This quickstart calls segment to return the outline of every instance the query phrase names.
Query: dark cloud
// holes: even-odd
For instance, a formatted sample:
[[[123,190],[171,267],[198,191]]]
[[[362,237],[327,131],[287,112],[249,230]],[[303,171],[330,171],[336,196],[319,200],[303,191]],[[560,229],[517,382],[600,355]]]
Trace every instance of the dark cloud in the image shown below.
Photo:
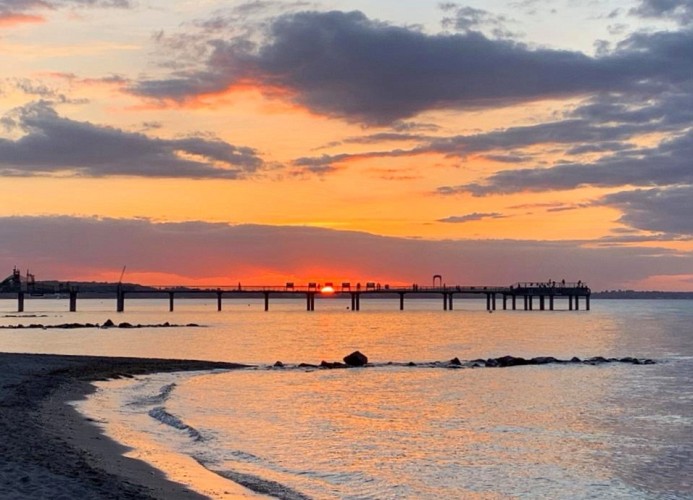
[[[0,176],[24,176],[49,175],[57,173],[91,177],[114,176],[217,178],[235,179],[250,175],[262,166],[262,161],[253,149],[231,145],[221,140],[195,137],[168,140],[151,138],[143,134],[127,132],[119,129],[75,121],[59,116],[52,107],[44,102],[38,102],[20,108],[4,117],[3,124],[24,135],[15,140],[0,138]]]
[[[637,16],[648,18],[664,18],[671,19],[682,25],[690,24],[693,20],[693,0],[641,0],[638,6],[632,9],[630,13]]]
[[[482,220],[487,219],[496,219],[503,218],[507,217],[507,216],[497,212],[489,213],[485,213],[476,212],[472,213],[459,216],[452,216],[441,219],[438,219],[438,222],[449,223],[463,223]]]
[[[442,274],[447,283],[475,285],[488,284],[506,285],[519,281],[544,280],[551,277],[585,281],[595,289],[612,288],[655,275],[689,274],[693,266],[693,255],[658,248],[620,247],[593,248],[576,241],[555,242],[506,240],[438,241],[383,237],[365,233],[314,228],[216,224],[201,222],[159,223],[143,220],[93,219],[68,217],[0,217],[0,238],[3,242],[3,250],[0,254],[0,269],[10,269],[14,265],[31,269],[39,279],[57,278],[71,280],[86,273],[111,274],[116,280],[122,265],[126,262],[129,273],[146,272],[173,276],[182,281],[216,278],[223,284],[234,284],[240,280],[246,285],[263,275],[313,277],[316,269],[338,269],[354,281],[378,281],[396,277],[406,283],[429,283],[433,274]]]
[[[669,233],[671,234],[693,236],[693,185],[686,185],[664,188],[641,189],[616,193],[605,196],[599,201],[601,203],[618,208],[623,212],[620,222],[637,229],[648,231]]]
[[[131,88],[133,92],[151,98],[184,101],[200,94],[222,91],[239,82],[253,81],[267,88],[282,88],[291,91],[295,102],[320,113],[373,124],[391,123],[431,109],[475,109],[500,106],[553,97],[573,96],[606,90],[655,85],[648,79],[662,80],[688,71],[668,64],[674,57],[668,55],[668,62],[661,60],[664,43],[656,50],[645,50],[635,41],[604,57],[593,58],[578,52],[544,49],[532,49],[509,40],[492,40],[477,32],[429,35],[411,28],[400,27],[369,19],[360,12],[303,12],[278,16],[268,27],[262,42],[256,44],[248,36],[225,39],[216,38],[208,43],[214,48],[202,69],[175,74],[169,79],[143,81]],[[688,63],[683,53],[678,57]]]
[[[693,184],[693,171],[690,160],[693,156],[693,130],[686,134],[670,139],[666,139],[656,146],[651,148],[633,149],[613,154],[602,159],[595,163],[564,163],[548,168],[534,168],[503,171],[494,174],[481,183],[474,183],[458,186],[447,186],[437,191],[442,194],[454,194],[460,192],[467,192],[480,196],[491,194],[502,194],[531,191],[569,190],[584,186],[607,187],[617,187],[625,185],[642,186],[663,186],[679,184]]]

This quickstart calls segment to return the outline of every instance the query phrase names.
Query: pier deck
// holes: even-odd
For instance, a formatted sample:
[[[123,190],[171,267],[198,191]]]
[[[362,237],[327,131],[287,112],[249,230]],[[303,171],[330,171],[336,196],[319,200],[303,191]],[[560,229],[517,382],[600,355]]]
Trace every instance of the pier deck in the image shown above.
[[[294,286],[293,282],[282,286],[233,286],[201,287],[197,286],[151,287],[120,285],[114,291],[97,293],[89,292],[88,296],[114,297],[116,302],[116,312],[125,311],[126,297],[167,297],[169,301],[169,310],[173,312],[176,298],[216,298],[218,312],[223,310],[223,299],[264,298],[264,310],[269,311],[271,298],[305,297],[307,311],[315,311],[315,298],[339,297],[351,299],[351,311],[359,311],[362,297],[399,297],[399,310],[405,310],[405,299],[412,300],[435,297],[442,298],[442,309],[448,312],[454,309],[454,298],[480,296],[486,299],[486,310],[496,311],[499,298],[503,310],[555,311],[557,301],[561,299],[568,302],[568,310],[580,310],[580,301],[584,299],[584,310],[590,310],[590,289],[583,283],[559,283],[521,282],[508,286],[470,286],[456,285],[424,286],[414,285],[406,287],[368,283],[364,286],[344,283],[339,286],[328,283],[321,285],[314,283],[304,286]],[[16,295],[18,312],[24,312],[25,295],[52,295],[55,291],[35,289],[0,293],[4,295]],[[77,287],[69,287],[60,294],[69,300],[69,311],[77,311],[77,299],[81,292]]]

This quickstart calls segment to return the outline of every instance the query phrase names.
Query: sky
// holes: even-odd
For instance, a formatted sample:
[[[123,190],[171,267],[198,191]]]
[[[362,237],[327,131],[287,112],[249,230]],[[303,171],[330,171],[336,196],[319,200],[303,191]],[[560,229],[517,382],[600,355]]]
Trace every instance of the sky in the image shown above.
[[[280,285],[286,282],[372,282],[427,285],[437,273],[448,285],[509,285],[518,281],[581,280],[594,289],[693,290],[693,0],[476,0],[458,3],[421,0],[242,1],[194,0],[0,0],[0,270],[29,269],[38,279],[117,281],[124,265],[127,281],[153,285]]]

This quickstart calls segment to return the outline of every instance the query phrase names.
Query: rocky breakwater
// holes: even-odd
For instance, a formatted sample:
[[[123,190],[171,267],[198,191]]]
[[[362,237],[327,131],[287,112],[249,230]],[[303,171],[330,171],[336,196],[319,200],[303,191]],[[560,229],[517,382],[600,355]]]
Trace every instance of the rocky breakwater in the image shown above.
[[[110,318],[101,324],[97,323],[76,323],[46,324],[39,323],[8,325],[0,326],[0,329],[41,329],[45,330],[52,329],[82,329],[86,328],[99,329],[122,328],[122,329],[141,328],[162,328],[201,327],[201,325],[195,323],[181,324],[175,324],[167,322],[155,324],[133,324],[126,322],[115,323]]]

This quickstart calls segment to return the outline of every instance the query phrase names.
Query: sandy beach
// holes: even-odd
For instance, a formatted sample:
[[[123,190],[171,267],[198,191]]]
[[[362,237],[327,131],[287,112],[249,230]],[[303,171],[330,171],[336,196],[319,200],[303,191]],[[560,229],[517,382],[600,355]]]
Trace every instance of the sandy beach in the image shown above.
[[[164,474],[144,462],[123,456],[126,448],[105,437],[98,428],[75,410],[68,402],[82,399],[94,389],[90,381],[160,372],[239,368],[238,364],[198,361],[0,353],[0,497],[5,499],[44,498],[58,499],[93,498],[143,499],[197,499],[205,497],[167,479]],[[244,496],[245,488],[231,484],[227,493],[231,496]]]

